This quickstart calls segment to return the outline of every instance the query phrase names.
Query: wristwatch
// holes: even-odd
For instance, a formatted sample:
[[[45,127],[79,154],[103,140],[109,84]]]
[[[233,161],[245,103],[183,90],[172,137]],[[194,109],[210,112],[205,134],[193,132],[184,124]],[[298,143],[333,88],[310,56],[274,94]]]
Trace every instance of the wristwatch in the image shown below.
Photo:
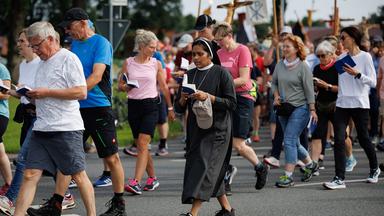
[[[332,89],[332,85],[330,83],[327,87],[327,91],[331,91]]]
[[[362,75],[360,74],[362,73],[358,73],[357,76],[356,74],[354,78],[356,79],[360,79]]]

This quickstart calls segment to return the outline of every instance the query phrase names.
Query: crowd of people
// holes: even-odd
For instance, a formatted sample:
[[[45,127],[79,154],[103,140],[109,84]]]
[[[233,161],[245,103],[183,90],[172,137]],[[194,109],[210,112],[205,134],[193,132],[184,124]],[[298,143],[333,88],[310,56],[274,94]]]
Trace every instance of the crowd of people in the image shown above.
[[[293,35],[291,27],[285,26],[278,35],[272,35],[270,48],[266,48],[262,43],[241,44],[236,42],[232,26],[227,23],[218,23],[208,15],[198,16],[195,26],[196,35],[183,34],[173,47],[167,37],[161,43],[153,32],[140,29],[136,31],[134,52],[132,56],[124,60],[118,79],[118,90],[127,94],[128,121],[135,142],[122,151],[137,158],[134,176],[126,180],[119,155],[114,115],[112,111],[112,83],[111,74],[113,50],[108,40],[96,33],[87,13],[82,8],[72,8],[65,13],[64,19],[59,25],[72,40],[68,49],[61,47],[59,35],[49,22],[37,22],[20,32],[16,46],[24,59],[20,64],[18,84],[12,89],[10,73],[4,65],[0,65],[0,134],[5,133],[9,118],[8,99],[11,95],[21,99],[13,120],[22,124],[19,151],[14,177],[0,136],[0,170],[4,180],[0,193],[0,211],[7,215],[61,215],[62,210],[75,207],[74,199],[68,188],[78,187],[88,215],[96,215],[94,187],[112,186],[113,195],[103,216],[127,215],[123,191],[137,195],[158,189],[161,180],[156,177],[154,162],[149,148],[157,126],[160,136],[160,142],[155,154],[162,157],[168,154],[167,142],[168,122],[180,118],[184,127],[186,158],[181,203],[193,205],[184,216],[197,216],[203,203],[215,196],[221,207],[216,216],[235,216],[235,211],[228,198],[232,193],[230,188],[238,169],[230,163],[232,148],[250,163],[255,173],[255,189],[260,190],[266,185],[269,168],[279,168],[281,151],[285,156],[284,174],[276,180],[275,187],[286,188],[294,185],[293,172],[298,165],[302,174],[301,181],[308,182],[322,170],[326,145],[333,141],[335,166],[335,177],[328,182],[323,183],[324,189],[345,189],[345,172],[352,171],[357,162],[352,153],[353,129],[369,161],[368,183],[377,183],[381,172],[375,150],[384,151],[384,124],[380,121],[384,114],[384,88],[384,44],[382,38],[373,37],[371,47],[364,43],[364,36],[358,28],[352,26],[341,29],[340,37],[326,36],[314,46],[308,39]],[[105,167],[103,173],[93,186],[86,172],[86,158],[84,146],[90,136]],[[38,209],[30,208],[42,173],[53,176],[55,187],[52,197]],[[261,122],[269,121],[272,149],[261,161],[249,143],[260,142],[259,130]],[[28,87],[28,92],[18,91]],[[145,173],[148,177],[143,184]]]

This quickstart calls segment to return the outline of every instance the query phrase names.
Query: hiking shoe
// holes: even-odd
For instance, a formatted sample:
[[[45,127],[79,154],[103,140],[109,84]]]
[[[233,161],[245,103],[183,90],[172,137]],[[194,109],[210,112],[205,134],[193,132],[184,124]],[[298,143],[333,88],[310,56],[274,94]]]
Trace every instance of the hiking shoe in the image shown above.
[[[76,188],[77,188],[77,184],[74,179],[71,179],[70,183],[68,187],[69,189]]]
[[[269,156],[264,158],[264,162],[274,168],[279,168],[280,166],[279,160],[272,156]]]
[[[304,168],[304,173],[302,179],[301,177],[301,181],[306,182],[308,182],[313,177],[314,173],[318,171],[319,169],[319,165],[314,160],[312,163],[305,167]]]
[[[222,208],[221,210],[216,212],[215,215],[216,216],[235,216],[235,211],[232,207],[231,211],[225,210],[227,209]]]
[[[280,176],[278,181],[275,184],[276,187],[283,188],[287,188],[293,186],[294,184],[292,177],[286,176],[288,175],[282,175],[284,176]]]
[[[115,196],[104,205],[109,209],[104,213],[99,216],[127,216],[127,214],[125,210],[125,199],[124,201],[123,197],[117,197]]]
[[[163,148],[158,148],[156,152],[155,153],[156,156],[165,156],[169,154],[169,153],[166,147],[161,147]]]
[[[136,157],[137,157],[138,154],[137,147],[133,145],[129,146],[131,147],[125,147],[123,150],[124,153],[131,156]]]
[[[136,195],[140,195],[142,194],[142,190],[140,185],[136,179],[129,179],[128,181],[128,185],[127,183],[124,188],[126,191]]]
[[[0,189],[0,195],[3,196],[6,194],[10,186],[9,184],[5,183]]]
[[[56,201],[52,198],[45,203],[38,209],[30,208],[27,209],[27,212],[29,216],[48,216],[46,215],[53,216],[61,216],[62,206],[62,204],[61,203]]]
[[[148,177],[146,183],[146,184],[143,189],[145,191],[153,191],[160,185],[159,182],[156,177]]]
[[[357,164],[357,160],[352,156],[349,160],[348,157],[346,161],[346,166],[345,171],[348,172],[352,172],[354,168]]]
[[[97,188],[98,187],[105,187],[110,186],[112,185],[112,181],[111,176],[101,175],[100,178],[93,183],[93,186]]]
[[[72,194],[68,194],[67,196],[67,193],[64,197],[62,204],[62,210],[71,209],[76,207],[76,205],[74,197]]]
[[[344,180],[340,179],[339,177],[335,176],[332,181],[328,182],[324,182],[323,184],[323,188],[324,187],[327,189],[333,190],[338,189],[345,189],[346,187]]]
[[[6,215],[10,216],[14,214],[14,207],[13,203],[8,197],[4,196],[0,196],[0,212]]]
[[[237,167],[230,164],[229,164],[226,172],[224,177],[224,181],[228,183],[230,186],[232,183],[233,179],[237,173]]]
[[[378,178],[381,172],[380,168],[376,168],[376,169],[371,170],[373,169],[371,169],[369,176],[366,181],[368,183],[376,183],[378,182]]]
[[[255,186],[256,190],[258,190],[262,189],[265,185],[267,180],[268,170],[268,166],[266,164],[262,163],[261,164],[261,165],[257,167],[257,165],[255,168],[256,174],[255,174],[257,178]]]
[[[322,159],[319,159],[318,163],[319,167],[319,170],[324,170],[325,169],[324,162]]]

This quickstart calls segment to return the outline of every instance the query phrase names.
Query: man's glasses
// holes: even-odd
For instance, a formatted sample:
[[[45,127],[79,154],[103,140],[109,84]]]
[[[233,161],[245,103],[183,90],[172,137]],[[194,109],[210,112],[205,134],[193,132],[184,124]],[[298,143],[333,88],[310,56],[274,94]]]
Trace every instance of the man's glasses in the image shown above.
[[[47,39],[45,37],[44,39],[39,42],[40,43],[33,45],[31,44],[28,46],[35,50],[38,50],[43,42]]]

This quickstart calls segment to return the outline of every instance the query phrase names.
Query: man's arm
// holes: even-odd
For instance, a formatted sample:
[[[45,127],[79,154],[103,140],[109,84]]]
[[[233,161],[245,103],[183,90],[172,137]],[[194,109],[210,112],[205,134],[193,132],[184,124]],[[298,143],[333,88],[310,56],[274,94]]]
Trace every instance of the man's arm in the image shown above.
[[[69,100],[82,100],[86,99],[87,95],[87,87],[85,86],[77,86],[73,87],[64,89],[58,89],[38,88],[34,89],[27,92],[27,96],[33,99],[39,99],[49,97],[58,99]]]
[[[95,87],[102,79],[103,75],[103,74],[106,68],[106,65],[101,63],[97,63],[93,65],[93,70],[91,74],[87,79],[86,81],[87,85],[87,89],[88,91]]]

